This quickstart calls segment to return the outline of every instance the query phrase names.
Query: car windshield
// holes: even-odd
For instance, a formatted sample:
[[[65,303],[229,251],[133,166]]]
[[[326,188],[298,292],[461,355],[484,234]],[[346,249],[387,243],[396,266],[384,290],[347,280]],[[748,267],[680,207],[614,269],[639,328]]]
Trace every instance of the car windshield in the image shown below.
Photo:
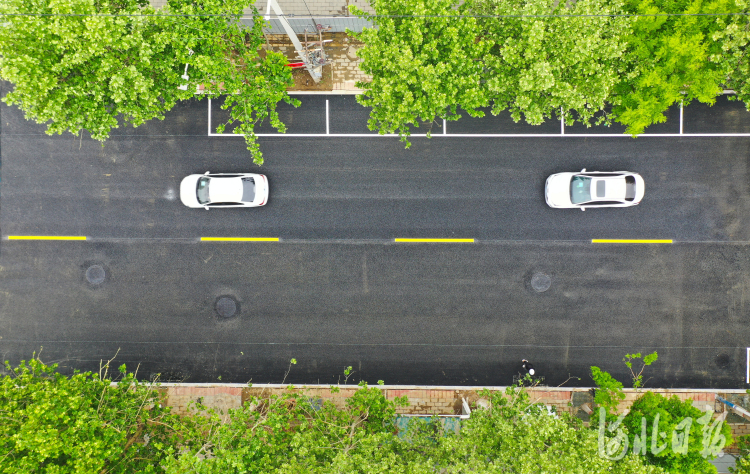
[[[571,180],[571,202],[574,204],[578,204],[591,201],[591,195],[590,191],[592,179],[584,176],[574,176]]]
[[[197,199],[200,204],[204,205],[209,203],[209,193],[208,189],[210,178],[204,176],[199,179],[197,183]]]

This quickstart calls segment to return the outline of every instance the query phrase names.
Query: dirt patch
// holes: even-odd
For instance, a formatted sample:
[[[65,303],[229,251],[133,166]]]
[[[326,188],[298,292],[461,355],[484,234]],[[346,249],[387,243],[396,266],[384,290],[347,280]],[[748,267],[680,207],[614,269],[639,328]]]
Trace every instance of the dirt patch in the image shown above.
[[[308,71],[305,68],[293,69],[292,74],[294,85],[286,90],[295,91],[333,91],[333,79],[332,74],[333,68],[333,64],[328,64],[322,67],[322,78],[317,84],[312,78]]]

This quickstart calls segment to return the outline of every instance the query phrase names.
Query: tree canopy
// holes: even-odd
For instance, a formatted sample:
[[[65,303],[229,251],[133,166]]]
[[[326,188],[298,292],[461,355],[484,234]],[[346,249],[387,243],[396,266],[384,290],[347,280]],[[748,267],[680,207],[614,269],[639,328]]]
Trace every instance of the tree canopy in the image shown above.
[[[371,130],[378,130],[380,134],[397,133],[408,144],[411,126],[419,126],[420,122],[432,122],[437,119],[456,120],[462,116],[456,110],[460,106],[472,116],[479,117],[484,115],[478,108],[488,105],[486,92],[481,82],[483,66],[476,60],[486,53],[490,44],[478,39],[477,20],[471,17],[445,18],[431,16],[456,14],[459,0],[374,0],[370,3],[380,16],[374,17],[351,5],[351,11],[374,22],[377,28],[367,28],[354,36],[365,44],[357,53],[362,60],[360,67],[364,72],[373,76],[372,81],[356,84],[365,91],[356,98],[361,105],[372,108],[368,125]]]
[[[122,365],[118,370],[119,380],[113,386],[108,364],[104,364],[100,373],[76,373],[69,377],[58,373],[56,364],[48,366],[36,357],[15,367],[6,364],[7,374],[0,381],[0,474],[51,473],[59,474],[118,473],[142,472],[147,473],[164,472],[159,466],[161,461],[175,452],[178,436],[187,421],[172,414],[169,408],[163,406],[163,400],[153,384],[140,382]]]
[[[627,126],[626,133],[639,134],[649,125],[666,121],[665,111],[674,104],[686,105],[695,100],[713,105],[727,79],[720,66],[708,60],[711,54],[719,51],[720,47],[713,41],[713,34],[723,28],[721,17],[708,15],[704,16],[694,14],[728,13],[738,11],[734,0],[625,0],[624,13],[637,15],[632,24],[632,29],[626,38],[627,46],[624,59],[627,69],[620,76],[611,101],[616,120]]]
[[[366,44],[360,53],[363,71],[373,76],[372,82],[359,84],[367,94],[359,102],[373,108],[369,125],[383,133],[398,131],[403,139],[410,124],[436,118],[458,118],[454,111],[461,106],[477,117],[483,113],[476,108],[491,104],[493,115],[508,110],[514,120],[538,125],[549,119],[565,119],[565,123],[608,124],[616,121],[626,126],[626,134],[639,135],[650,125],[666,121],[665,112],[674,105],[686,105],[695,100],[712,105],[726,86],[736,89],[739,99],[748,102],[750,65],[746,52],[750,36],[747,15],[731,15],[747,11],[747,0],[579,0],[571,3],[552,0],[467,0],[461,3],[449,0],[421,0],[414,2],[400,1],[373,1],[376,17],[350,7],[355,14],[373,20],[378,29],[365,29],[358,37]]]
[[[623,4],[620,0],[581,0],[574,2],[562,2],[555,0],[474,0],[467,3],[467,11],[484,16],[480,20],[479,36],[493,47],[483,56],[485,87],[493,103],[493,114],[507,109],[515,121],[523,119],[530,124],[537,125],[550,118],[563,116],[570,126],[576,120],[589,124],[597,112],[604,112],[609,98],[625,67],[621,57],[626,47],[625,36],[631,27],[632,18],[606,15],[621,12]],[[607,115],[603,113],[596,118],[600,121],[607,121]]]
[[[0,13],[6,14],[0,37],[0,77],[13,83],[13,89],[2,99],[10,105],[17,105],[29,119],[47,124],[47,134],[59,134],[67,130],[77,135],[86,129],[95,140],[105,141],[113,129],[123,124],[138,126],[151,119],[161,119],[179,101],[195,97],[196,85],[206,86],[206,92],[197,98],[212,97],[228,94],[224,107],[230,109],[231,121],[240,122],[234,131],[245,134],[248,147],[256,163],[262,164],[262,155],[256,142],[253,127],[256,122],[269,116],[271,124],[284,131],[275,108],[281,99],[291,104],[298,104],[286,94],[286,87],[291,85],[291,69],[284,67],[285,59],[280,53],[267,52],[262,59],[257,56],[262,40],[262,17],[254,10],[254,25],[251,30],[238,21],[252,0],[202,0],[198,2],[169,1],[165,8],[155,11],[146,0],[7,0],[0,3]],[[181,78],[185,64],[189,65],[187,82]]]

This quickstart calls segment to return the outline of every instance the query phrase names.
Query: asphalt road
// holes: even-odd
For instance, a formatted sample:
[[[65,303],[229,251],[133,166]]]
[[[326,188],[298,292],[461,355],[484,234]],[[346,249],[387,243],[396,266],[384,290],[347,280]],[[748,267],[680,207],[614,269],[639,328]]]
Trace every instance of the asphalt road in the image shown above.
[[[87,236],[88,242],[2,240],[0,244],[0,356],[15,363],[43,345],[46,356],[68,368],[91,369],[120,349],[117,359],[148,374],[189,381],[280,382],[292,356],[298,360],[288,382],[335,382],[346,366],[355,366],[355,378],[405,384],[509,384],[520,369],[520,358],[530,358],[550,386],[578,376],[568,384],[589,386],[588,366],[599,365],[624,379],[624,353],[657,350],[661,357],[648,374],[650,386],[745,387],[748,310],[744,301],[750,292],[748,269],[748,137],[455,137],[414,138],[409,151],[393,137],[262,137],[261,142],[271,189],[269,204],[263,209],[203,211],[184,208],[177,195],[180,179],[190,173],[255,171],[239,137],[207,137],[207,103],[187,103],[174,110],[165,121],[118,131],[105,146],[69,136],[49,137],[12,107],[1,106],[0,232],[2,236],[45,235]],[[543,182],[550,173],[581,169],[627,169],[643,174],[647,193],[641,205],[630,209],[571,211],[548,209],[543,200]],[[693,105],[685,109],[684,131],[745,132],[750,123],[731,102],[711,108]],[[367,115],[349,97],[330,99],[329,133],[360,133]],[[325,133],[323,98],[313,97],[299,111],[282,110],[291,133]],[[528,133],[499,116],[448,123],[449,133]],[[394,244],[397,237],[475,238],[474,244]],[[672,245],[615,245],[590,243],[596,239],[674,239]],[[221,319],[214,310],[217,299],[232,296],[240,308],[235,318]],[[206,237],[280,237],[281,242],[200,243]],[[86,270],[95,264],[106,270],[106,280],[97,286],[86,281]],[[530,279],[539,272],[550,277],[551,287],[542,293],[533,290]],[[670,121],[655,133],[676,133]]]

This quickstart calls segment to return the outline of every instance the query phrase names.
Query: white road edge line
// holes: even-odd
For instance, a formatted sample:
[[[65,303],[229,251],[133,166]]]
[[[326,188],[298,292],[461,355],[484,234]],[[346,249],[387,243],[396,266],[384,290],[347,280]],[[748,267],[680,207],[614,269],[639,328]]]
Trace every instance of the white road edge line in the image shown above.
[[[746,383],[750,384],[750,347],[748,347],[747,350],[747,354],[746,373]]]
[[[444,118],[443,120],[443,135],[446,135],[447,133],[447,122]]]
[[[212,136],[211,126],[212,118],[211,112],[212,106],[212,102],[210,97],[208,100],[208,136]]]
[[[560,135],[564,135],[565,134],[564,121],[563,113],[563,109],[561,106],[561,130]]]
[[[329,99],[326,99],[326,135],[330,135],[330,131],[329,126],[330,122],[329,119]]]

